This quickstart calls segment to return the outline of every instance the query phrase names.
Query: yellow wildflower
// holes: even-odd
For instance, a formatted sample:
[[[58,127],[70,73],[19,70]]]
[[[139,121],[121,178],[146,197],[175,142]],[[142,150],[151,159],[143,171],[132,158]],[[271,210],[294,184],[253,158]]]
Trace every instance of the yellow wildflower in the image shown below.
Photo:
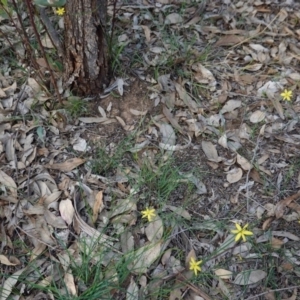
[[[190,270],[194,271],[195,275],[197,275],[198,270],[200,273],[201,269],[200,265],[202,262],[202,260],[198,261],[197,261],[192,257],[190,261]]]
[[[64,15],[65,11],[65,8],[64,7],[60,7],[55,10],[56,14],[60,16]]]
[[[289,91],[285,89],[284,92],[283,92],[280,94],[283,98],[283,100],[290,101],[291,101],[292,93],[292,91]]]
[[[236,228],[237,228],[236,230],[232,230],[231,232],[236,235],[235,240],[235,241],[239,241],[240,238],[242,238],[244,242],[246,241],[246,237],[244,236],[248,235],[252,235],[254,234],[250,231],[246,230],[248,226],[248,224],[246,224],[243,228],[237,223],[235,223]]]
[[[153,220],[153,219],[156,215],[155,213],[155,209],[152,209],[146,208],[146,210],[140,212],[142,213],[142,218],[148,218],[148,220],[149,222]]]

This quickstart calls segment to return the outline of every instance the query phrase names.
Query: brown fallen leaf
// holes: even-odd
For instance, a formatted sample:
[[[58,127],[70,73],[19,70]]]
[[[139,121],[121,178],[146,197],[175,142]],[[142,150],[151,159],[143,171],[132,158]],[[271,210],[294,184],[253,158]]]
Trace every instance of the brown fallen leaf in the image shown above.
[[[62,163],[48,164],[45,165],[46,169],[47,168],[58,170],[64,172],[69,172],[76,168],[77,167],[82,164],[86,161],[85,159],[77,158],[71,158],[73,159],[69,159]]]
[[[177,129],[180,133],[184,134],[184,132],[180,126],[177,121],[172,114],[169,109],[165,106],[163,108],[163,112],[165,116],[175,129]]]
[[[300,197],[300,191],[295,194],[286,198],[287,199],[282,200],[276,205],[275,209],[275,213],[276,219],[277,219],[281,218],[284,214],[285,207],[287,206],[293,201]]]
[[[94,223],[95,223],[98,217],[98,214],[104,209],[103,198],[103,191],[99,191],[96,195],[95,198],[95,202],[93,206],[93,215],[92,219]]]
[[[1,255],[0,253],[0,263],[8,266],[14,266],[18,264],[11,262],[5,255]]]
[[[275,218],[271,217],[266,220],[264,222],[262,226],[262,229],[265,230],[268,228],[269,228],[270,225],[274,219]]]
[[[281,247],[284,243],[282,240],[272,237],[271,240],[271,247],[274,249],[280,249]]]
[[[214,46],[216,47],[225,46],[232,46],[243,41],[245,38],[243,36],[237,35],[227,35],[222,37],[216,42]]]
[[[59,205],[59,209],[61,216],[62,219],[69,225],[72,223],[75,211],[71,200],[69,199],[64,199],[66,200],[62,200]]]
[[[264,183],[260,176],[259,172],[255,169],[253,169],[251,170],[249,175],[251,179],[252,179],[256,182],[262,184]]]

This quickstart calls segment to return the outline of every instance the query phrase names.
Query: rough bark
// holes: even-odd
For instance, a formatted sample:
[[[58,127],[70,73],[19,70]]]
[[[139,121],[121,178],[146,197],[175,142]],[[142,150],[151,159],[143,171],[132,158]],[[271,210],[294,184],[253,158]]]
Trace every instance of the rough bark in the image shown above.
[[[105,23],[107,7],[107,0],[72,0],[67,2],[66,6],[65,27],[65,37],[64,41],[65,49],[65,60],[64,64],[65,70],[64,82],[79,94],[98,94],[102,89],[104,83],[106,83],[108,71],[107,52],[107,47],[105,39]]]

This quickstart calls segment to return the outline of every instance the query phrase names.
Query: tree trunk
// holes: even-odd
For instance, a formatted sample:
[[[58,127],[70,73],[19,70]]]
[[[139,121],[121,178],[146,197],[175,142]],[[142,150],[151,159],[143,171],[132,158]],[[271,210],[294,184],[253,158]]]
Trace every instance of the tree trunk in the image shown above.
[[[64,67],[64,82],[73,90],[78,94],[84,95],[93,94],[98,94],[103,88],[103,84],[107,83],[108,69],[108,63],[107,46],[105,36],[106,15],[107,7],[107,0],[70,0],[66,2],[64,50],[65,48]]]

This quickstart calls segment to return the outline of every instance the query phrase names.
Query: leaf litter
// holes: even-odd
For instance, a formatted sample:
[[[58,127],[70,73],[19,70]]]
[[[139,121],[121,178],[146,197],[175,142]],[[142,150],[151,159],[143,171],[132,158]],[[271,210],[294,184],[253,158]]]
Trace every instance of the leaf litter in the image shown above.
[[[136,87],[136,78],[117,78],[104,93],[94,112],[71,121],[67,111],[62,109],[47,111],[44,105],[50,97],[37,79],[29,77],[23,85],[17,84],[18,72],[11,69],[6,61],[1,62],[0,117],[0,151],[1,253],[0,260],[2,279],[1,300],[22,294],[21,298],[38,297],[39,291],[31,288],[36,284],[47,287],[55,283],[63,294],[78,296],[88,288],[75,270],[84,266],[83,259],[88,247],[90,269],[96,265],[104,269],[101,280],[124,285],[124,295],[117,294],[111,283],[106,294],[121,299],[136,299],[150,296],[154,299],[225,299],[251,298],[263,296],[296,299],[299,288],[299,229],[300,209],[298,188],[300,175],[299,144],[299,46],[300,30],[297,26],[299,4],[295,1],[249,1],[201,1],[201,5],[169,1],[159,1],[153,5],[117,3],[119,24],[123,31],[117,32],[119,46],[124,48],[119,58],[124,66],[132,62],[130,69],[143,83]],[[111,157],[116,160],[117,144],[124,136],[134,134],[133,142],[122,153],[116,166],[109,162],[98,172],[91,165],[99,143],[108,144],[100,160]],[[230,231],[237,219],[243,224],[249,223],[255,237],[250,242],[235,244]],[[199,280],[194,280],[187,265],[191,257],[203,260]],[[158,217],[152,222],[145,225],[139,213],[149,205],[155,207]],[[285,89],[293,91],[292,101],[284,101],[279,94]],[[166,181],[181,163],[184,167],[174,180]],[[15,29],[2,22],[1,29],[15,35]],[[165,181],[175,189],[169,193],[167,187],[159,185]],[[117,274],[127,274],[125,282],[120,283]],[[45,294],[53,300],[55,291],[49,289]],[[22,287],[22,278],[29,275],[27,285]],[[134,54],[141,55],[138,61],[130,61]],[[175,163],[168,170],[167,163],[173,159]],[[122,260],[127,271],[119,271]],[[62,266],[63,276],[54,271]],[[39,109],[32,109],[35,98]],[[113,6],[109,4],[108,11],[112,16]],[[194,172],[196,166],[201,170],[200,175]],[[7,41],[1,37],[1,43],[7,46]],[[112,96],[115,91],[122,100]],[[23,117],[16,119],[14,111]],[[25,249],[31,249],[26,259]],[[42,40],[49,43],[46,34]],[[24,288],[32,294],[27,297]]]

